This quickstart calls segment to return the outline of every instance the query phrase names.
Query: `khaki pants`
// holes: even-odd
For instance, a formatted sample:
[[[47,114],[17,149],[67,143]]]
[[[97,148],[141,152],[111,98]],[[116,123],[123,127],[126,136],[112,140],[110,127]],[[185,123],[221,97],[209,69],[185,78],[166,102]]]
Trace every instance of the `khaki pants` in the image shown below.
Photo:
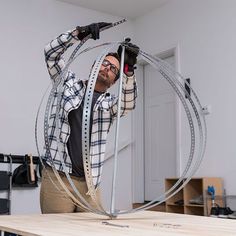
[[[80,212],[85,211],[74,204],[73,200],[71,199],[63,188],[58,181],[53,171],[50,167],[46,167],[46,169],[44,168],[42,172],[42,178],[40,194],[40,204],[42,213],[65,213]],[[85,179],[74,176],[71,176],[72,181],[77,189],[87,202],[94,208],[96,208],[96,206],[89,195],[85,195],[88,191],[87,185]],[[64,173],[60,173],[60,176],[67,187],[71,193],[75,196],[77,196],[67,179]],[[99,189],[96,190],[97,199],[100,204],[100,193]],[[54,183],[53,185],[52,180]]]

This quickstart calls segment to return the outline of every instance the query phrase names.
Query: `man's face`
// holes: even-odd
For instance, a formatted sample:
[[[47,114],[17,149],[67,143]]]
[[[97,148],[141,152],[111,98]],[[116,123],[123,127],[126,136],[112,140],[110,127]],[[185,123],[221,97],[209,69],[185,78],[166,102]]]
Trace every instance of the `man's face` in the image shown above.
[[[115,81],[116,77],[119,72],[120,68],[120,64],[118,60],[115,57],[111,56],[106,56],[103,62],[99,71],[98,78],[97,80],[102,84],[108,88],[115,83]]]

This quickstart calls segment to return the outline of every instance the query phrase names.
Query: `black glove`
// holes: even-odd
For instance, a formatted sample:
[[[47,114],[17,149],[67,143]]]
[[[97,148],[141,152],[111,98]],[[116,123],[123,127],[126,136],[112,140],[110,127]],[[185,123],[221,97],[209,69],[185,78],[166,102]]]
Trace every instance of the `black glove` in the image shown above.
[[[124,72],[126,75],[129,71],[132,75],[134,73],[134,69],[137,69],[133,66],[137,63],[137,58],[139,51],[139,47],[131,43],[127,42],[126,41],[123,45],[125,46],[124,64]],[[120,45],[117,52],[120,57],[121,57],[122,51],[122,46]]]
[[[81,41],[83,39],[91,33],[94,40],[99,39],[100,33],[100,29],[103,28],[107,26],[111,26],[112,24],[113,23],[100,22],[99,23],[95,23],[85,26],[77,26],[76,28],[79,32],[78,37]]]

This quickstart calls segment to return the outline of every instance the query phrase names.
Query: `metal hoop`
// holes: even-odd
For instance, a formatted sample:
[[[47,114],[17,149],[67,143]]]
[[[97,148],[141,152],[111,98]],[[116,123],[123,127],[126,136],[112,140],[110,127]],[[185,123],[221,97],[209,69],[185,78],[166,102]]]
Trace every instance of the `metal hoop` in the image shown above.
[[[102,206],[97,202],[94,185],[92,178],[91,171],[89,147],[89,130],[90,114],[94,87],[96,83],[97,76],[102,62],[108,51],[109,51],[116,46],[122,45],[122,42],[116,42],[114,43],[108,43],[85,49],[77,55],[78,48],[73,52],[62,73],[53,87],[49,97],[45,114],[44,125],[44,133],[46,149],[49,155],[52,166],[55,167],[50,153],[50,144],[48,138],[48,120],[50,107],[52,103],[52,96],[57,91],[58,93],[56,125],[57,135],[57,141],[63,169],[70,184],[78,197],[78,199],[73,196],[65,186],[62,186],[68,194],[80,206],[86,210],[88,210],[98,214],[106,215],[113,218],[120,214],[124,214],[147,209],[162,203],[182,189],[189,181],[199,166],[204,155],[206,144],[206,132],[207,134],[205,118],[201,113],[202,107],[198,98],[193,89],[189,86],[192,93],[192,97],[188,96],[187,102],[184,96],[187,92],[183,85],[183,77],[165,62],[142,51],[138,53],[145,61],[153,66],[171,86],[174,90],[182,103],[188,119],[191,137],[191,141],[189,157],[187,164],[179,180],[166,192],[149,203],[141,207],[135,209],[123,211],[115,211],[114,206],[114,192],[113,190],[110,212],[104,210]],[[70,65],[78,56],[95,48],[102,46],[108,46],[97,58],[93,68],[87,85],[88,89],[86,93],[84,102],[85,106],[83,114],[82,141],[84,165],[86,180],[90,194],[98,209],[93,209],[81,195],[74,185],[65,166],[64,160],[61,154],[63,149],[59,136],[60,132],[59,115],[60,103],[64,79]],[[35,135],[38,153],[39,152],[37,134],[37,123],[39,111],[38,111],[36,121]],[[195,144],[196,140],[196,131],[198,131],[199,137],[199,143],[196,154]],[[63,185],[63,182],[59,180],[60,178],[56,168],[52,168],[59,181]],[[117,129],[119,129],[119,122],[120,116],[117,114]],[[115,173],[113,179],[113,188],[115,188]],[[114,172],[116,172],[117,165],[115,161],[114,168]],[[197,122],[197,126],[193,122]],[[116,140],[117,145],[118,140]]]

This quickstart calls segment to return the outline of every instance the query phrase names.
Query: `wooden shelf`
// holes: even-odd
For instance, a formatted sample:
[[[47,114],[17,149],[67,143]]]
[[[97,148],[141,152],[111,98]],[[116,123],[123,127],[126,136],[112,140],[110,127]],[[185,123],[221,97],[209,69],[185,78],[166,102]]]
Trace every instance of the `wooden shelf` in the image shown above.
[[[204,206],[204,205],[190,204],[186,204],[183,206],[190,207],[198,207],[203,208]]]
[[[218,196],[223,196],[223,182],[221,178],[215,177],[203,177],[201,178],[193,178],[176,194],[170,198],[166,202],[166,212],[179,213],[195,215],[204,215],[206,216],[210,214],[211,205],[212,203],[210,199],[207,194],[207,190],[208,186],[214,186],[215,190],[215,194]],[[176,178],[166,178],[165,181],[165,188],[167,192],[179,179]],[[203,199],[203,205],[199,204],[193,204],[189,203],[190,200],[198,197],[202,195]],[[223,206],[223,201],[219,199],[215,201],[219,206]],[[183,205],[175,204],[175,202],[183,199]]]
[[[166,205],[173,206],[178,206],[182,207],[184,205],[181,205],[173,203],[166,203]]]

